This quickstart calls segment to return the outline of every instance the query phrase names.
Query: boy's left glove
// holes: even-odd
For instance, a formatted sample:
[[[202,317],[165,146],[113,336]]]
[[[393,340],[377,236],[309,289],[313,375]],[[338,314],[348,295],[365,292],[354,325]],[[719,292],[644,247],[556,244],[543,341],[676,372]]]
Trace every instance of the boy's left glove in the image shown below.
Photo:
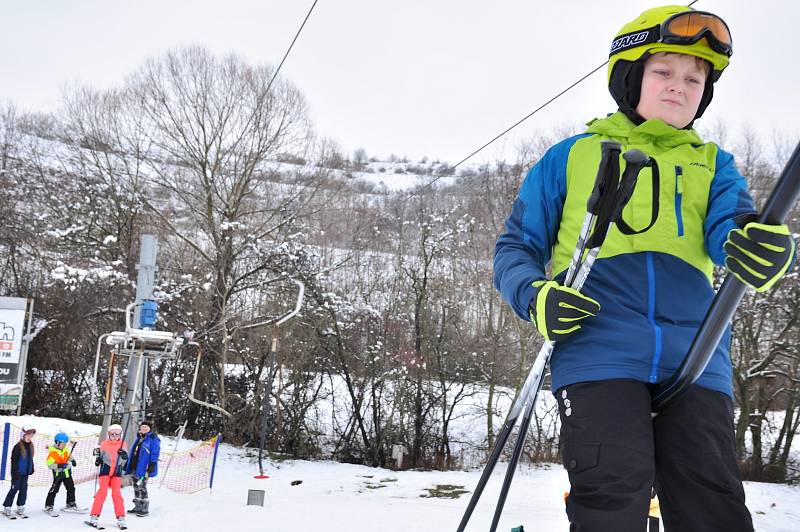
[[[759,292],[768,290],[784,275],[791,265],[794,256],[795,244],[787,225],[770,225],[750,222],[740,229],[730,231],[724,249],[727,255],[725,262],[726,268],[743,282]]]
[[[564,286],[553,280],[547,281],[532,282],[533,287],[538,290],[529,306],[530,318],[546,341],[556,341],[561,340],[580,329],[579,321],[588,317],[596,315],[600,308],[599,303],[574,289]]]

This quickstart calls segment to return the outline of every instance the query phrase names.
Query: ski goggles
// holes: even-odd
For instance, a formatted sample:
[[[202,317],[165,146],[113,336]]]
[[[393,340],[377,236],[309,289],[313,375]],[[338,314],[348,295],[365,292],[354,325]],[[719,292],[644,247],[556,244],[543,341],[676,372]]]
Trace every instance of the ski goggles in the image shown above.
[[[713,51],[728,56],[732,56],[732,38],[727,24],[719,17],[711,13],[700,11],[687,11],[673,15],[658,26],[622,35],[613,41],[610,53],[612,55],[631,48],[654,43],[690,45],[706,38],[709,46]]]
[[[23,435],[30,435],[32,436],[36,434],[36,429],[34,429],[30,428],[32,429],[26,429],[28,430],[23,429],[22,432]]]
[[[118,431],[109,431],[108,434],[109,437],[121,437],[122,433]]]

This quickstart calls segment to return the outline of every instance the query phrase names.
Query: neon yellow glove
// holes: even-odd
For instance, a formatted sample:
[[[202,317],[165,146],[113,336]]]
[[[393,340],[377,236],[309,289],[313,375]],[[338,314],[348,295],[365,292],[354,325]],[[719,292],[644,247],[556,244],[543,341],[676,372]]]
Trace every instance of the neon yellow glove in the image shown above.
[[[768,225],[755,222],[750,222],[740,229],[730,230],[724,249],[727,255],[725,262],[726,268],[743,282],[759,292],[765,291],[772,287],[788,270],[792,264],[794,256],[795,244],[787,225]]]
[[[571,288],[563,286],[556,281],[537,281],[531,284],[538,290],[529,307],[530,318],[546,341],[558,341],[582,328],[577,322],[598,313],[601,307],[598,302]]]

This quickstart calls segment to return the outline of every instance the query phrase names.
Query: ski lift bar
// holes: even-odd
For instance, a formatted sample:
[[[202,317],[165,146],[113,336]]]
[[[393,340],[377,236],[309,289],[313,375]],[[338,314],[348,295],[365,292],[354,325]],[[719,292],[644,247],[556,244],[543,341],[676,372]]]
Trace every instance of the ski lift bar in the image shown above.
[[[188,397],[189,400],[197,404],[220,412],[229,417],[233,416],[223,408],[219,406],[197,399],[194,395],[199,372],[200,364],[203,353],[202,349],[199,343],[192,341],[187,344],[187,345],[196,347],[197,353],[195,368],[191,388]]]
[[[249,329],[267,325],[271,325],[278,326],[295,316],[301,309],[304,296],[304,284],[301,282],[294,279],[289,279],[298,286],[299,291],[297,301],[294,309],[276,320],[274,317],[270,319],[240,327],[241,330]]]
[[[660,411],[673,402],[686,388],[697,380],[704,371],[735,312],[746,290],[746,285],[732,274],[728,274],[705,316],[703,321],[683,361],[677,371],[668,379],[659,385],[654,396],[652,407],[654,412]],[[782,224],[792,208],[800,193],[800,142],[792,154],[758,218],[759,223],[774,225]]]
[[[273,331],[270,356],[267,372],[267,385],[265,390],[262,408],[263,412],[261,423],[261,428],[259,442],[258,465],[259,463],[259,474],[253,477],[257,479],[266,479],[270,477],[264,473],[262,458],[263,450],[266,442],[267,432],[267,424],[269,420],[269,416],[270,398],[272,386],[272,371],[276,362],[277,342],[277,331],[279,326],[297,314],[301,309],[304,296],[304,284],[297,280],[291,279],[298,287],[298,294],[296,304],[293,310],[289,312],[274,322],[270,321],[264,322],[262,324],[272,323],[273,327]]]

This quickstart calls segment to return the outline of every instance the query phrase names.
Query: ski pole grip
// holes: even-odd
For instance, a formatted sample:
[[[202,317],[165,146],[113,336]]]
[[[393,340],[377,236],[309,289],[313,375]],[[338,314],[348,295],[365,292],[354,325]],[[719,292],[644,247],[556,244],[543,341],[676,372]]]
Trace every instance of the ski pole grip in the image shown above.
[[[605,190],[609,176],[609,167],[613,157],[618,158],[622,148],[621,144],[615,141],[605,140],[601,142],[601,159],[599,164],[594,186],[591,194],[587,202],[587,211],[597,215],[597,208],[599,201]]]
[[[637,182],[638,176],[642,169],[650,163],[650,157],[642,151],[636,149],[632,149],[624,152],[623,157],[626,162],[626,167],[621,180],[617,194],[615,211],[611,221],[615,221],[621,218],[623,209],[631,198]]]

